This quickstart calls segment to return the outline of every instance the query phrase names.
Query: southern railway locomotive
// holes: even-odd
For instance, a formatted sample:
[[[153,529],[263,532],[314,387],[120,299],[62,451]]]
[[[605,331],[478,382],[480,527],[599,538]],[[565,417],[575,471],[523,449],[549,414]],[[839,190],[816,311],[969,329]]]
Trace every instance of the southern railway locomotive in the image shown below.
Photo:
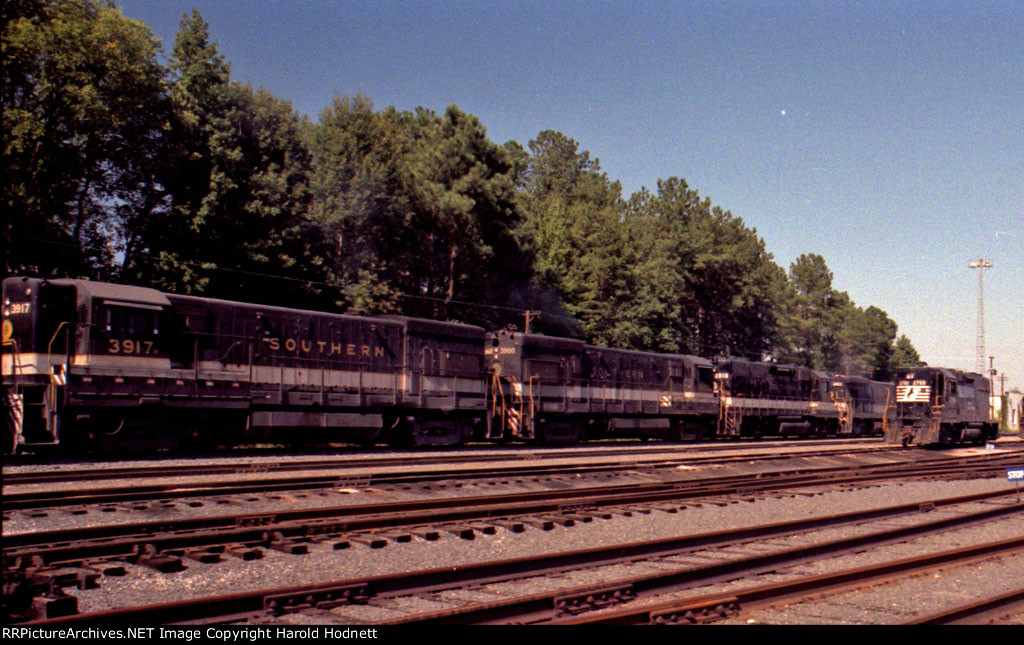
[[[10,428],[6,449],[23,444],[78,444],[86,442],[124,446],[141,440],[216,444],[258,441],[277,434],[297,443],[313,428],[325,437],[371,444],[386,430],[390,440],[420,443],[454,443],[467,436],[484,415],[483,328],[400,317],[374,318],[313,312],[162,293],[156,290],[85,281],[9,278],[3,282],[3,375]]]
[[[999,429],[990,412],[990,383],[983,375],[951,369],[921,366],[923,367],[900,369],[897,374],[896,387],[897,422],[887,427],[886,440],[891,443],[928,445],[967,442],[982,442],[996,438]]]
[[[580,341],[505,330],[491,333],[477,326],[396,316],[371,317],[307,311],[164,293],[151,289],[80,280],[13,277],[3,281],[2,399],[6,415],[5,453],[24,446],[57,445],[79,449],[193,445],[197,447],[266,441],[388,443],[399,445],[453,445],[469,440],[563,442],[605,437],[687,439],[781,435],[867,435],[893,428],[896,396],[892,384],[826,374],[791,365],[649,353],[593,346]]]

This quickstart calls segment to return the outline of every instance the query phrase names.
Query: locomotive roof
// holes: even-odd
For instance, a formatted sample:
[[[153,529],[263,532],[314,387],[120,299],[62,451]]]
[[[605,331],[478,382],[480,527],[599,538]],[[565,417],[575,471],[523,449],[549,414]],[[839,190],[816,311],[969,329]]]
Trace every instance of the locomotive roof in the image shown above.
[[[910,368],[900,368],[897,372],[897,378],[913,378],[915,373],[930,376],[940,372],[947,378],[961,381],[974,380],[987,380],[983,375],[973,372],[968,372],[951,368],[924,366]]]
[[[397,321],[390,320],[380,317],[363,316],[354,314],[318,311],[283,307],[279,306],[219,299],[200,296],[169,294],[169,303],[194,303],[216,307],[223,307],[246,308],[258,313],[273,313],[289,315],[328,317],[339,318],[355,321],[374,321],[378,323],[384,323],[397,324]]]
[[[891,382],[874,380],[864,376],[854,375],[840,375],[838,374],[832,377],[835,379],[842,379],[844,382],[851,383],[885,385],[891,385]]]
[[[366,321],[401,326],[410,332],[424,334],[440,334],[478,340],[483,338],[485,332],[483,328],[461,323],[444,322],[396,315],[368,316],[356,314],[318,311],[233,301],[196,296],[184,296],[171,294],[171,301],[186,302],[195,302],[210,306],[243,307],[263,313],[275,313],[289,315],[329,317],[351,321]]]
[[[47,282],[62,286],[75,286],[79,293],[95,299],[152,305],[165,306],[170,304],[168,297],[160,291],[151,288],[75,279],[54,279]]]
[[[381,318],[401,324],[409,331],[415,333],[439,334],[474,339],[482,339],[486,331],[480,327],[464,323],[438,321],[427,319],[388,314],[379,317]]]
[[[642,357],[659,358],[677,358],[697,364],[713,365],[711,360],[705,358],[693,355],[662,353],[641,351],[639,350],[630,350],[592,345],[586,345],[587,350],[594,350],[602,352],[610,352]]]
[[[787,364],[752,361],[746,359],[736,358],[728,358],[717,363],[717,367],[725,370],[744,371],[751,373],[766,374],[773,371],[776,373],[783,372],[812,372],[822,375],[822,378],[828,378],[828,375],[823,372],[817,372],[809,368],[791,364]]]
[[[488,337],[506,337],[524,347],[544,349],[560,351],[581,352],[586,344],[581,340],[535,334],[526,334],[521,332],[502,329],[488,334]]]

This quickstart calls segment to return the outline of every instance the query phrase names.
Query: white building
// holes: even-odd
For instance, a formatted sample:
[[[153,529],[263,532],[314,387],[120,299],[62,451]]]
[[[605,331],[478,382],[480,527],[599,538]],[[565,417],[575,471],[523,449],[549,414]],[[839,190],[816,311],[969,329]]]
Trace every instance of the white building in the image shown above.
[[[1024,413],[1024,393],[1016,392],[1010,392],[1005,395],[1007,402],[1007,428],[1014,431],[1018,431],[1022,429],[1022,413]],[[1000,419],[1001,415],[1001,410],[1002,398],[997,395],[991,397],[993,413],[996,419]]]

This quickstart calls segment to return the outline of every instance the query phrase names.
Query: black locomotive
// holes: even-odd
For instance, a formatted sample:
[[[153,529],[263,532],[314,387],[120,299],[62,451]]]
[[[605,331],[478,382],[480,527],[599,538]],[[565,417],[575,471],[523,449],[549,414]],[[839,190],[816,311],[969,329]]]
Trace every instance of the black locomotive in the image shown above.
[[[891,443],[928,445],[968,442],[978,443],[995,439],[999,429],[990,412],[990,384],[983,375],[951,369],[921,366],[916,368],[902,369],[897,374],[896,389],[897,423],[892,424],[886,431],[886,440]]]
[[[373,318],[295,310],[163,293],[150,289],[85,281],[8,278],[3,282],[3,379],[8,416],[7,451],[19,444],[76,444],[85,442],[123,446],[138,440],[219,444],[278,438],[299,441],[312,431],[320,438],[372,443],[385,434],[392,442],[455,443],[467,437],[485,415],[483,348],[485,332],[479,327],[399,317]]]
[[[297,310],[162,293],[152,289],[78,280],[4,279],[2,370],[6,419],[5,452],[23,445],[87,446],[91,448],[191,444],[209,446],[266,441],[389,443],[401,445],[457,444],[468,440],[562,442],[621,436],[678,440],[725,436],[878,434],[895,423],[893,385],[828,375],[801,367],[730,359],[715,363],[703,357],[640,352],[593,346],[581,341],[508,331],[489,333],[477,326],[395,316],[368,317]],[[957,437],[973,439],[973,424]]]
[[[658,354],[593,346],[579,341],[503,330],[488,336],[488,353],[491,365],[493,399],[491,437],[565,441],[612,436],[657,437],[677,440],[712,435],[718,411],[717,398],[714,393],[713,364],[706,359],[694,356]]]

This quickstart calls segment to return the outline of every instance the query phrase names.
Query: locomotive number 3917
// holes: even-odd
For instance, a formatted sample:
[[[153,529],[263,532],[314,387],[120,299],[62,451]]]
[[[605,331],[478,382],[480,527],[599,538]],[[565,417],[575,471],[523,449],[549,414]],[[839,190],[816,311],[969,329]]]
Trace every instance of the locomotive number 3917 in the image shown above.
[[[138,341],[130,339],[109,339],[108,353],[115,354],[140,355],[149,355],[153,353],[153,341]]]

